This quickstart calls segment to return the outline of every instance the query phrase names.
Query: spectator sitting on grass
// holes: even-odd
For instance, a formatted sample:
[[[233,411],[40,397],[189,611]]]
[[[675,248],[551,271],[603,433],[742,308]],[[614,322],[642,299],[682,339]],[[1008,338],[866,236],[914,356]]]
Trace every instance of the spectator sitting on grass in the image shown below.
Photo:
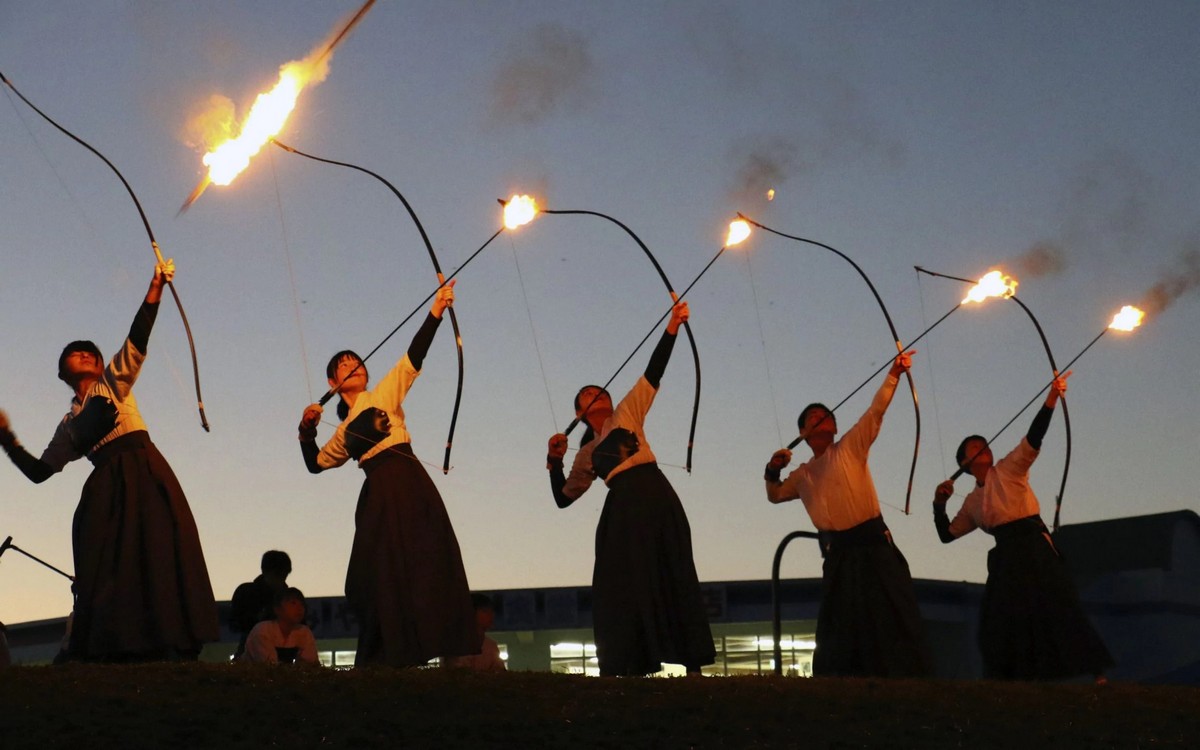
[[[483,594],[473,593],[471,599],[475,613],[478,632],[482,643],[481,654],[442,658],[443,667],[468,669],[476,671],[502,672],[506,670],[506,665],[500,655],[498,644],[485,633],[494,625],[495,613],[493,604],[489,597]]]
[[[274,607],[275,618],[258,623],[247,636],[246,647],[240,661],[270,663],[291,663],[318,664],[315,641],[312,631],[304,624],[306,605],[303,593],[298,588],[288,588],[276,596]]]

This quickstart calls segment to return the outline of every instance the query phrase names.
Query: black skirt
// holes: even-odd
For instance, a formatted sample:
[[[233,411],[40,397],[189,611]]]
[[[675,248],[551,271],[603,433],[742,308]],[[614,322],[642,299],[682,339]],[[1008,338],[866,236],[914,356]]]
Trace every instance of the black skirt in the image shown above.
[[[67,658],[87,660],[129,660],[195,658],[204,643],[218,640],[217,611],[195,522],[176,476],[144,430],[118,437],[91,455],[94,468],[85,484],[73,523],[73,539],[76,599]]]
[[[362,464],[366,478],[356,507],[356,529],[345,584],[347,601],[359,620],[359,636],[355,665],[420,666],[437,657],[479,654],[480,640],[458,543],[438,490],[407,444],[396,445]]]
[[[823,567],[822,594],[816,632],[816,648],[813,659],[813,673],[817,676],[921,677],[930,674],[932,659],[929,651],[908,565],[903,555],[895,546],[881,516],[845,531],[821,533],[821,542],[826,555]]]
[[[692,671],[715,660],[715,649],[693,560],[689,525],[678,496],[656,464],[642,464],[617,475],[610,486],[596,534],[596,555],[593,577],[593,624],[601,675],[643,675],[659,671],[663,662],[683,665]]]
[[[994,679],[1049,680],[1086,675],[1099,675],[1113,663],[1110,654],[1084,612],[1075,586],[1040,517],[1032,516],[991,529],[997,544],[988,554],[988,577],[981,605],[979,635],[985,677]]]

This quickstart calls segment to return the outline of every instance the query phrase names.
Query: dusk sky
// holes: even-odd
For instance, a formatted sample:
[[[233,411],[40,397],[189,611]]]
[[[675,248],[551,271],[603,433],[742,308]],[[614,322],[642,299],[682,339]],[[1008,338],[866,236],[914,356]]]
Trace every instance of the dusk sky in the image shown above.
[[[327,79],[305,91],[279,140],[313,154],[366,167],[393,181],[418,213],[448,274],[500,227],[499,197],[530,192],[547,208],[606,212],[638,233],[681,291],[719,249],[736,210],[780,231],[827,243],[852,257],[875,283],[903,339],[912,339],[963,297],[964,284],[915,274],[913,266],[975,279],[996,266],[1020,279],[1018,296],[1038,315],[1060,364],[1078,354],[1125,304],[1153,305],[1142,329],[1106,335],[1076,363],[1067,396],[1074,439],[1062,524],[1198,508],[1195,467],[1200,457],[1200,214],[1200,4],[1193,2],[379,2],[334,53]],[[294,2],[0,1],[0,69],[27,98],[113,161],[137,191],[162,249],[179,267],[175,282],[195,337],[210,435],[198,425],[187,342],[173,301],[164,298],[136,395],[151,436],[177,473],[196,517],[217,599],[255,575],[264,549],[287,549],[295,563],[291,582],[310,596],[341,595],[362,473],[352,466],[313,477],[305,470],[295,436],[301,411],[325,391],[324,364],[337,349],[371,350],[437,283],[414,224],[391,192],[369,177],[267,147],[230,187],[211,187],[183,216],[175,213],[204,173],[193,119],[214,102],[231,102],[239,120],[287,62],[303,58],[361,3],[351,0]],[[447,502],[473,589],[589,585],[604,488],[599,484],[567,511],[555,508],[543,465],[547,438],[570,422],[576,389],[606,380],[671,304],[663,284],[635,243],[617,227],[595,217],[546,215],[499,238],[460,274],[456,291],[467,371],[449,475],[440,470],[457,377],[453,334],[444,324],[404,407],[414,446]],[[701,581],[766,579],[778,540],[811,525],[800,503],[770,506],[763,491],[763,463],[794,436],[797,412],[810,401],[838,402],[895,353],[891,336],[871,292],[848,264],[823,249],[760,232],[719,259],[688,295],[704,379],[692,474],[683,470],[695,379],[688,342],[679,341],[645,430],[690,519]],[[131,199],[103,162],[55,130],[7,89],[0,105],[0,403],[22,443],[39,455],[72,397],[55,375],[58,352],[71,339],[92,338],[109,357],[123,340],[153,271],[154,257]],[[947,547],[938,542],[929,505],[963,435],[996,433],[1052,377],[1034,327],[1011,301],[961,308],[918,344],[913,369],[924,422],[910,516],[902,513],[914,439],[914,404],[902,383],[870,458],[885,517],[916,578],[983,581],[991,539],[980,532]],[[0,467],[0,538],[70,571],[72,515],[91,465],[82,460],[36,487],[5,459]],[[11,550],[0,561],[0,621],[12,623],[67,615],[72,603],[67,581]],[[1060,409],[1031,476],[1049,524],[1063,471],[1065,433]],[[409,323],[367,363],[374,382],[402,355],[417,327]],[[797,541],[786,557],[785,576],[819,577],[816,546]],[[865,410],[882,375],[837,411],[843,432]],[[611,386],[619,400],[647,364],[646,346]],[[1004,455],[1029,426],[1031,408],[995,442]],[[960,478],[952,512],[971,486]],[[319,441],[336,427],[330,407]]]

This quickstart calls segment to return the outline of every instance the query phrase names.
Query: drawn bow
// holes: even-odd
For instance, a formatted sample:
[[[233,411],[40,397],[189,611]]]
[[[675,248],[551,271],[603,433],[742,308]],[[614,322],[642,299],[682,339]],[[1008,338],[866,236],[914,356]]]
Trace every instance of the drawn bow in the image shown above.
[[[1072,449],[1072,436],[1068,405],[1065,394],[1058,399],[1061,405],[1066,433],[1066,442],[1064,466],[1059,491],[1056,497],[1056,504],[1052,530],[1058,532],[1061,506],[1069,471]],[[1014,295],[1009,298],[1020,306],[1034,326],[1040,339],[1052,371],[1057,376],[1059,369],[1045,333],[1037,318],[1023,302]],[[968,279],[947,274],[930,271],[918,265],[913,267],[917,272],[932,276],[969,283],[975,283]]]
[[[882,312],[898,352],[904,352],[904,347],[888,310],[876,288],[862,268],[847,255],[833,247],[817,241],[784,233],[761,224],[738,212],[739,217],[763,230],[788,239],[817,246],[833,253],[850,264],[868,286]],[[911,372],[906,372],[915,414],[915,433],[913,454],[907,486],[904,511],[907,516],[910,512],[910,504],[919,450],[921,433],[921,419],[918,396]]]
[[[128,181],[112,162],[94,147],[61,125],[36,106],[28,99],[0,71],[0,80],[5,84],[27,105],[57,129],[87,149],[100,159],[113,171],[124,186],[135,205],[149,239],[153,251],[159,263],[163,263],[164,259],[149,222],[140,202]],[[191,355],[197,404],[202,428],[207,432],[211,430],[206,418],[200,385],[198,361],[193,337],[187,317],[173,282],[168,281],[168,285],[177,307],[185,330]]]
[[[541,209],[541,213],[563,215],[588,215],[605,219],[625,231],[638,245],[652,264],[673,300],[679,299],[673,286],[656,258],[645,243],[626,225],[613,217],[603,213],[587,210],[559,210]],[[686,472],[691,473],[694,441],[698,417],[701,383],[701,370],[697,346],[689,323],[684,321],[683,326],[687,334],[693,357],[695,373],[695,389],[693,407],[686,454]],[[571,423],[568,431],[577,424],[577,420]]]
[[[408,200],[391,182],[375,172],[361,166],[320,157],[300,151],[277,140],[271,139],[274,144],[284,150],[315,161],[348,168],[371,176],[387,187],[403,205],[418,231],[428,253],[436,274],[439,284],[444,284],[446,279],[430,240],[421,222]],[[444,453],[443,473],[447,474],[449,470],[453,439],[460,407],[464,378],[464,359],[461,333],[454,309],[451,305],[448,310],[454,333],[458,360],[458,377],[454,405]]]

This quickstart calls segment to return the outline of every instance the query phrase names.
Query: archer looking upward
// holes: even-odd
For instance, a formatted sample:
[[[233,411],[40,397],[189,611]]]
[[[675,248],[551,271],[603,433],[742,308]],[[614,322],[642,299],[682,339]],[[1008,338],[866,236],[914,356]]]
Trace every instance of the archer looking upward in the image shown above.
[[[359,634],[355,665],[421,666],[433,658],[479,654],[480,641],[458,542],[439,491],[412,451],[402,405],[421,368],[444,313],[454,300],[453,281],[439,288],[429,312],[405,354],[374,388],[368,390],[368,372],[359,355],[347,350],[336,353],[326,366],[329,385],[340,397],[337,409],[341,422],[328,442],[318,450],[315,440],[323,408],[317,403],[306,408],[299,426],[300,445],[307,469],[315,474],[355,459],[365,475],[355,514],[355,531],[345,583],[347,601],[359,620]]]
[[[947,517],[946,504],[954,490],[954,479],[944,481],[936,488],[933,505],[935,526],[942,543],[950,543],[980,527],[995,538],[995,546],[988,552],[988,576],[980,609],[979,640],[985,677],[996,679],[1057,679],[1087,674],[1102,680],[1102,672],[1113,663],[1111,656],[1087,618],[1071,578],[1040,515],[1040,508],[1029,482],[1029,471],[1039,452],[1057,402],[1066,391],[1069,372],[1055,380],[1046,399],[1025,436],[1011,452],[995,464],[987,440],[977,434],[965,438],[956,451],[956,463],[977,481],[952,521]]]
[[[644,373],[614,410],[610,394],[598,385],[581,388],[574,400],[576,415],[587,427],[569,475],[563,474],[567,436],[560,433],[549,438],[547,462],[552,492],[558,507],[565,509],[585,493],[598,475],[609,488],[596,532],[593,583],[593,624],[600,671],[603,676],[644,675],[660,671],[664,662],[683,665],[689,674],[698,674],[716,655],[694,564],[689,523],[679,498],[658,466],[644,434],[644,421],[657,393],[680,326],[690,317],[686,301],[674,305],[669,323]]]
[[[66,657],[75,661],[133,661],[195,659],[204,643],[218,640],[217,612],[196,525],[184,494],[170,466],[151,441],[132,391],[144,362],[163,287],[175,275],[173,260],[158,265],[126,339],[106,367],[95,343],[83,340],[68,343],[58,359],[58,377],[74,392],[70,407],[39,459],[27,452],[12,432],[6,415],[0,411],[0,443],[12,461],[32,481],[39,484],[64,468],[69,462],[86,456],[93,465],[74,516],[72,534],[75,575],[75,607]]]
[[[813,661],[813,675],[904,677],[928,675],[931,665],[908,565],[883,520],[878,497],[868,466],[868,454],[881,428],[883,416],[891,402],[901,374],[910,370],[912,351],[898,355],[868,409],[840,440],[833,440],[838,431],[835,415],[821,403],[808,404],[797,419],[800,431],[814,455],[781,481],[780,473],[791,461],[791,450],[777,450],[765,468],[767,499],[774,504],[800,498],[818,532],[824,558],[822,588]]]

